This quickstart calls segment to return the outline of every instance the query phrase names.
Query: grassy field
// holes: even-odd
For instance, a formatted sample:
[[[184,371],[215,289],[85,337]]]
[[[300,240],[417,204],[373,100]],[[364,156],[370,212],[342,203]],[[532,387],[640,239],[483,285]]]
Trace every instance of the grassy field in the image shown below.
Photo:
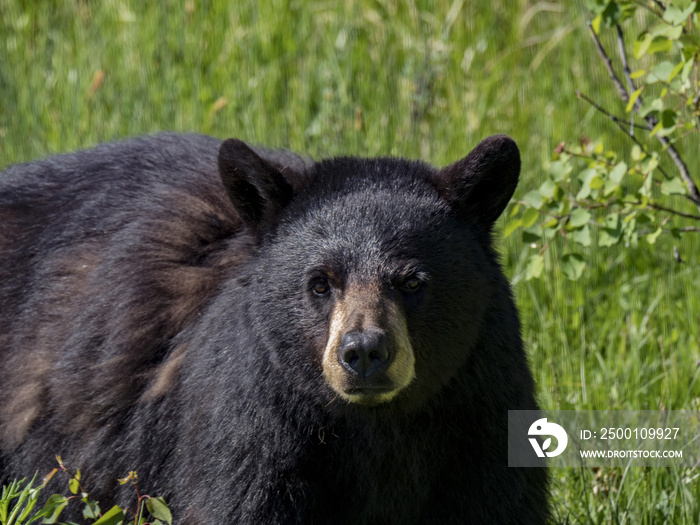
[[[464,156],[481,138],[494,133],[509,133],[521,146],[524,164],[519,196],[540,184],[545,164],[559,141],[603,137],[613,146],[626,144],[615,128],[574,96],[576,88],[607,102],[616,96],[585,29],[586,11],[578,2],[420,0],[350,0],[344,1],[261,0],[257,2],[84,0],[46,1],[0,0],[0,167],[111,140],[163,130],[194,131],[306,152],[316,157],[338,154],[400,155],[444,164]],[[504,260],[521,308],[524,332],[543,407],[550,409],[700,409],[700,345],[699,240],[690,237],[678,245],[686,263],[677,264],[672,255],[673,241],[663,238],[652,247],[640,242],[639,249],[590,250],[591,269],[575,283],[563,277],[550,257],[542,281],[524,281],[524,262],[531,250],[513,234],[503,245]],[[700,470],[639,469],[554,470],[553,504],[557,523],[700,524]],[[698,152],[688,151],[686,159],[698,175]]]

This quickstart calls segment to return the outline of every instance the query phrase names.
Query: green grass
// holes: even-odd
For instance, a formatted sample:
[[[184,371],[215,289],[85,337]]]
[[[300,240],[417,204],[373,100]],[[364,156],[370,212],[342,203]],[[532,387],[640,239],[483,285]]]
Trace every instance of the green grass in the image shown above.
[[[227,0],[147,2],[111,0],[101,2],[0,0],[0,166],[94,145],[99,142],[163,130],[194,131],[306,152],[318,157],[337,154],[400,155],[443,164],[463,157],[481,138],[494,133],[509,133],[520,143],[524,164],[519,196],[541,183],[545,164],[558,141],[601,136],[614,148],[627,144],[611,125],[573,95],[576,88],[612,106],[616,96],[586,32],[584,7],[571,2],[431,0],[398,2],[387,0],[231,2]],[[697,287],[699,240],[690,237],[678,244],[686,263],[677,265],[672,256],[673,240],[662,237],[652,248],[642,241],[637,249],[592,250],[586,255],[593,265],[578,282],[569,281],[556,270],[556,246],[549,257],[542,281],[524,281],[524,262],[531,250],[513,235],[503,244],[504,262],[512,279],[522,315],[524,334],[545,409],[617,409],[700,408],[700,294]],[[700,524],[700,495],[697,470],[656,469],[556,470],[553,502],[557,520],[564,523]],[[694,169],[700,159],[689,147],[685,158]]]

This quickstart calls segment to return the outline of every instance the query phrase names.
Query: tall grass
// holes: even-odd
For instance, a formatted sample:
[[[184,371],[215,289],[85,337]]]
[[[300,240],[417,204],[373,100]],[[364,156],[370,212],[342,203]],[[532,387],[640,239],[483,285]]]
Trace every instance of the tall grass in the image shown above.
[[[519,142],[524,160],[520,195],[540,183],[543,166],[558,141],[603,136],[612,146],[623,147],[625,138],[573,95],[577,88],[612,106],[615,95],[585,30],[585,10],[578,2],[423,0],[360,0],[334,1],[266,0],[246,2],[190,0],[151,2],[107,0],[101,2],[0,0],[0,167],[105,141],[163,130],[195,131],[307,152],[317,157],[338,154],[401,155],[443,164],[464,156],[483,136],[508,132]],[[698,240],[691,238],[677,244],[686,263],[675,263],[671,238],[635,249],[590,250],[591,270],[574,283],[557,272],[556,249],[550,252],[544,279],[526,283],[522,266],[531,248],[513,236],[503,243],[503,258],[514,285],[523,320],[523,331],[545,409],[618,409],[700,408],[700,294],[698,290]],[[672,469],[588,470],[555,470],[554,505],[558,521],[565,523],[700,524],[699,470],[682,471]],[[698,167],[698,152],[687,150],[688,165]]]

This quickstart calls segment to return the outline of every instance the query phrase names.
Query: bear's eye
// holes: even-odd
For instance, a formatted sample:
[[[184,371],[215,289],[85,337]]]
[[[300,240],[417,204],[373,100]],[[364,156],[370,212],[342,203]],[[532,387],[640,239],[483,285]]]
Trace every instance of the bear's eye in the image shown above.
[[[415,276],[411,276],[403,282],[401,286],[402,290],[406,292],[411,293],[418,291],[421,287],[423,283],[419,278]]]
[[[312,283],[311,288],[312,292],[316,295],[321,296],[326,295],[330,290],[330,286],[327,280],[323,279],[317,279]]]

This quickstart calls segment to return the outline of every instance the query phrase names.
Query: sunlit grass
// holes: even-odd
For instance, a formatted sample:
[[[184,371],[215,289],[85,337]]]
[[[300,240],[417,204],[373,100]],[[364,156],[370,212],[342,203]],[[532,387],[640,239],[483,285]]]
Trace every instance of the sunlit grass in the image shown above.
[[[114,0],[101,2],[0,0],[0,166],[94,145],[99,142],[164,130],[192,131],[302,151],[318,157],[337,154],[402,155],[444,165],[465,155],[481,138],[494,133],[510,133],[519,143],[523,156],[522,194],[541,183],[544,164],[559,141],[604,136],[611,147],[624,145],[626,140],[573,94],[577,88],[612,106],[616,96],[586,34],[584,7],[568,2],[435,0],[399,2],[384,0],[230,2],[226,0],[145,2]],[[698,290],[698,239],[661,239],[653,247],[641,242],[638,249],[589,249],[590,270],[574,283],[557,272],[557,246],[550,251],[543,280],[531,282],[523,280],[525,259],[532,249],[515,236],[503,243],[504,262],[515,286],[526,341],[543,406],[550,409],[619,409],[700,408],[700,302]],[[698,470],[650,469],[583,471],[556,470],[553,501],[558,519],[564,523],[697,524],[700,520]],[[676,242],[686,262],[677,264],[671,253]],[[688,165],[698,166],[698,154],[688,151]]]

